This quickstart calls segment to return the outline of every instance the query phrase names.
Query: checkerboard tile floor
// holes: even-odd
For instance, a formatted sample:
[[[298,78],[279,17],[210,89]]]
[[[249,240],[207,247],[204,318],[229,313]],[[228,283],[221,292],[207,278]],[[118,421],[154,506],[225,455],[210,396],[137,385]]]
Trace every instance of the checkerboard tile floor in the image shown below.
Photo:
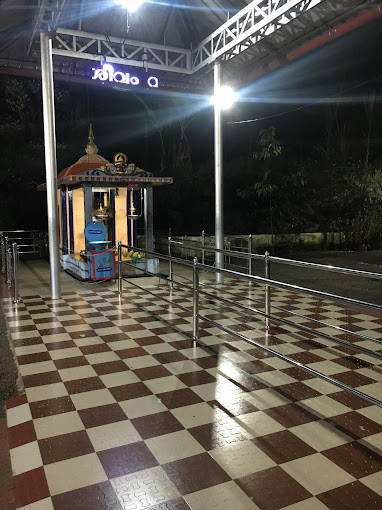
[[[236,510],[382,509],[382,409],[311,375],[207,323],[200,322],[200,339],[209,348],[193,347],[187,336],[192,332],[191,314],[126,284],[121,301],[114,289],[102,287],[67,293],[57,302],[37,294],[26,296],[17,308],[5,298],[2,302],[26,393],[7,402],[7,419],[17,508],[32,510],[146,510]],[[318,336],[317,331],[332,334],[351,343],[382,353],[382,346],[373,340],[382,340],[382,315],[367,309],[353,310],[310,297],[275,290],[272,311],[279,316],[316,329],[316,334],[274,324],[269,334],[264,332],[262,321],[253,314],[222,304],[207,296],[201,298],[200,314],[256,341],[377,398],[382,398],[382,360],[331,342]],[[213,291],[216,295],[262,309],[263,289],[227,281],[223,289]],[[171,293],[173,301],[191,309],[191,291],[177,287]],[[168,286],[152,284],[150,291],[168,298]],[[363,334],[361,339],[342,329]]]

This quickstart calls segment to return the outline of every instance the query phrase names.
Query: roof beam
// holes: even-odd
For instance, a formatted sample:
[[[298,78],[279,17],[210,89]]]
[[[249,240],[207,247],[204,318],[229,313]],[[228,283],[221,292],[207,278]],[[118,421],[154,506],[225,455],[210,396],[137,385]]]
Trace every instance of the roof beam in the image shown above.
[[[173,13],[175,9],[175,7],[171,6],[166,16],[162,22],[161,26],[159,28],[158,32],[159,34],[163,34],[163,42],[165,42],[166,33],[169,22]]]
[[[27,54],[29,56],[30,51],[36,36],[37,31],[41,31],[42,26],[45,13],[47,9],[48,1],[49,0],[39,0],[39,3],[37,12],[35,16],[33,29],[32,31],[32,35],[30,39],[28,47]]]
[[[206,7],[210,9],[212,14],[216,17],[219,22],[220,23],[224,22],[227,17],[228,16],[224,16],[221,11],[225,11],[220,7],[212,0],[201,0],[201,1]]]
[[[199,44],[192,52],[192,71],[196,72],[219,58],[231,59],[242,53],[255,44],[307,11],[321,3],[324,0],[254,0]]]
[[[320,33],[315,37],[305,41],[300,44],[292,46],[286,54],[263,64],[257,64],[245,77],[244,82],[248,82],[257,79],[263,75],[274,71],[280,67],[287,64],[292,61],[303,56],[308,53],[347,34],[352,31],[382,17],[382,12],[378,5],[353,17],[332,28],[327,29],[323,32],[319,30]]]
[[[123,39],[73,30],[57,29],[53,41],[53,54],[66,57],[99,61],[103,59],[114,64],[143,67],[145,60],[149,69],[188,74],[193,74],[219,58],[229,60],[239,55],[277,30],[318,4],[324,0],[254,0],[236,14],[208,37],[192,51],[186,49]],[[45,4],[46,0],[41,0],[42,8]]]
[[[45,30],[50,31],[54,30],[58,25],[58,23],[65,8],[68,0],[38,0],[37,11],[34,20],[33,26],[32,35],[30,39],[28,47],[27,54],[29,56],[32,46],[36,38],[37,33]]]
[[[183,23],[188,33],[190,42],[190,47],[192,47],[198,43],[200,42],[196,39],[195,41],[196,34],[200,33],[199,32],[197,26],[194,21],[193,17],[189,14],[188,7],[190,7],[189,0],[185,0],[186,6],[186,8],[182,9],[182,18],[184,19]],[[180,9],[178,6],[179,11],[180,13]]]
[[[79,31],[56,28],[58,19],[64,8],[67,0],[40,0],[36,14],[32,39],[29,46],[29,51],[37,33],[42,30],[57,30],[53,35],[53,53],[58,56],[100,62],[107,60],[113,64],[125,65],[143,68],[145,60],[149,69],[158,70],[187,75],[191,75],[208,66],[218,59],[230,60],[236,58],[247,60],[251,57],[249,49],[258,50],[257,43],[262,42],[271,54],[273,49],[268,45],[269,37],[276,32],[283,36],[283,32],[290,31],[298,35],[300,28],[293,22],[301,16],[301,20],[315,8],[326,0],[252,0],[230,19],[223,24],[193,49],[182,48],[123,39]],[[203,0],[207,4],[216,6],[219,0]],[[185,11],[183,19],[187,22],[189,12]],[[308,21],[309,26],[314,21]]]
[[[191,74],[191,50],[163,45],[125,39],[97,34],[59,28],[53,35],[53,54],[58,56],[89,60],[98,62],[105,61],[112,64],[127,65],[135,67],[143,68],[146,61],[148,68],[155,70],[159,70],[185,74]]]

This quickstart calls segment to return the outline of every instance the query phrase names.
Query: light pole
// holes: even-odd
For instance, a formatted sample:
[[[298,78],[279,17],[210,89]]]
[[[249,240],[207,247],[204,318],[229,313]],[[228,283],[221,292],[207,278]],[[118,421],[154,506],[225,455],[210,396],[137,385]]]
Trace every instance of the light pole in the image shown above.
[[[214,94],[213,98],[214,110],[214,140],[215,178],[215,247],[219,250],[224,250],[224,232],[223,209],[223,149],[222,116],[222,111],[228,109],[232,106],[236,99],[234,91],[229,87],[221,85],[221,63],[218,61],[214,61]],[[216,268],[224,268],[224,255],[221,251],[215,252],[215,264]],[[216,272],[216,283],[219,284],[223,283],[223,274],[220,272]]]
[[[217,60],[214,64],[214,147],[215,169],[215,247],[222,251],[224,242],[223,211],[223,184],[222,180],[223,166],[223,151],[222,126],[221,103],[217,99],[221,85],[221,65]],[[215,264],[217,268],[223,268],[224,255],[220,252],[215,252]],[[219,272],[216,275],[216,283],[223,283],[223,274]]]
[[[51,290],[51,299],[61,299],[60,265],[58,223],[57,188],[57,169],[56,146],[55,112],[54,105],[54,90],[53,69],[52,46],[51,36],[42,32],[40,36],[41,48],[42,90],[43,103],[44,137],[46,173],[47,197],[48,221],[49,251]]]

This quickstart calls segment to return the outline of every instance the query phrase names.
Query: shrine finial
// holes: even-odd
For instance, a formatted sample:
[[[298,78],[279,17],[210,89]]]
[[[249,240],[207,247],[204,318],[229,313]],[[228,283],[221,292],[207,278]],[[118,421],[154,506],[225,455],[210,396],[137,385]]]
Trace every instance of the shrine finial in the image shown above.
[[[90,123],[88,141],[88,143],[86,147],[86,153],[89,154],[94,154],[98,153],[98,148],[94,140],[93,128],[92,123]]]

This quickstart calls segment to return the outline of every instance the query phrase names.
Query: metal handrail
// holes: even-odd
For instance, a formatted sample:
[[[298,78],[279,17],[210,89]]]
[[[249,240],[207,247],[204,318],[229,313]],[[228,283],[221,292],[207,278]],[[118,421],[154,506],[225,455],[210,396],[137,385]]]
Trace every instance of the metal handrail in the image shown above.
[[[318,377],[328,382],[369,402],[382,408],[382,401],[375,398],[332,378],[281,354],[276,351],[253,340],[247,338],[243,335],[228,328],[204,316],[198,314],[198,319],[201,319],[229,334],[238,338],[270,354],[307,372],[316,377]],[[198,341],[198,338],[194,336],[194,341]]]
[[[1,264],[1,271],[8,274],[7,263],[7,258],[6,251],[13,242],[17,242],[18,246],[18,255],[37,254],[41,257],[45,250],[44,245],[44,238],[45,234],[43,231],[35,230],[15,230],[13,231],[0,231],[0,242],[1,256],[0,260]]]
[[[306,294],[313,295],[320,298],[338,301],[358,306],[363,306],[382,311],[382,305],[375,304],[364,301],[337,295],[300,286],[274,280],[254,275],[249,275],[226,269],[213,267],[208,265],[197,263],[206,270],[217,272],[220,272],[229,276],[233,276],[242,279],[246,279],[257,283],[266,284],[270,286],[293,292],[300,292]],[[183,265],[192,266],[193,262],[171,256],[172,255],[165,255],[142,249],[141,252],[154,258],[159,258]],[[120,244],[122,248],[135,249],[133,246]]]
[[[185,248],[199,248],[199,252],[203,247],[205,251],[210,252],[223,253],[223,254],[245,259],[249,257],[256,259],[264,259],[264,255],[259,254],[255,254],[247,252],[240,252],[232,250],[220,249],[213,247],[204,246],[199,244],[198,246],[189,245],[181,241],[175,241],[171,240],[171,244],[175,244],[183,246]]]
[[[199,294],[207,296],[210,298],[213,297],[216,299],[232,306],[233,305],[244,310],[253,312],[265,318],[271,318],[275,321],[285,325],[292,326],[297,329],[310,334],[313,332],[317,336],[322,338],[347,347],[354,350],[361,352],[375,358],[382,359],[382,353],[377,353],[359,345],[355,345],[322,332],[313,330],[312,329],[297,323],[292,322],[282,318],[274,316],[255,308],[235,302],[230,301],[220,296],[218,297],[205,291],[199,290]]]
[[[253,275],[249,275],[226,269],[213,267],[204,265],[205,270],[212,270],[216,272],[220,272],[229,276],[234,276],[238,278],[245,279],[259,283],[267,284],[273,287],[279,288],[293,292],[299,292],[311,295],[324,299],[334,300],[354,305],[368,307],[382,311],[382,305],[375,304],[355,299],[337,295],[303,287],[258,276]]]
[[[288,265],[307,267],[319,270],[323,270],[327,271],[347,274],[355,276],[360,276],[370,278],[378,279],[382,279],[382,274],[380,273],[370,272],[348,268],[322,264],[314,263],[303,261],[299,261],[295,260],[271,256],[268,258],[272,261]]]
[[[341,273],[375,279],[382,279],[382,273],[378,273],[335,266],[308,262],[271,256],[269,255],[269,261],[289,265],[298,266],[331,272]],[[223,253],[228,256],[228,255],[233,257],[246,259],[248,258],[261,260],[265,260],[265,255],[246,252],[240,252],[232,250],[224,250],[213,247],[204,247],[204,250],[210,252]],[[182,242],[177,242],[171,241],[171,244],[176,244],[181,245],[185,248],[195,248],[197,247],[188,245]],[[197,248],[202,249],[203,245],[199,245]]]
[[[382,305],[378,305],[371,303],[324,292],[278,281],[254,275],[249,275],[226,269],[213,267],[204,265],[206,269],[213,269],[217,272],[220,272],[229,276],[234,276],[247,279],[279,288],[285,289],[294,292],[299,292],[311,294],[322,298],[342,301],[350,304],[369,307],[382,310]],[[343,269],[346,271],[356,271],[355,276],[364,276],[368,275],[373,278],[382,279],[382,274],[378,273],[372,273],[344,268],[335,268],[338,269]],[[268,255],[250,254],[244,254],[256,258],[262,258],[260,259],[271,261],[273,257]],[[227,253],[231,254],[236,252],[218,249],[214,249],[214,251]],[[182,259],[175,259],[177,263],[184,262],[189,262]]]
[[[11,247],[7,241],[6,256],[6,262],[7,284],[10,289],[13,285],[14,293],[13,302],[18,304],[21,300],[19,294],[19,284],[18,271],[19,255],[19,251],[17,243],[12,243]]]
[[[14,295],[14,303],[16,303],[20,302],[19,289],[18,272],[19,252],[17,243],[13,243],[12,245],[13,251],[13,273]]]
[[[122,297],[122,281],[126,281],[130,284],[137,288],[142,289],[139,285],[135,283],[130,280],[124,280],[122,272],[122,265],[129,265],[130,261],[122,261],[122,249],[125,248],[132,249],[136,249],[128,245],[123,245],[119,240],[117,246],[118,248],[117,274],[118,290],[118,294]],[[156,256],[156,258],[161,258],[167,261],[171,258],[174,260],[174,257],[171,257],[146,250],[139,250],[147,255]],[[185,311],[192,313],[192,310],[189,309],[162,296],[160,296],[162,300]],[[168,282],[168,278],[160,274],[156,274],[152,273],[146,269],[136,268],[145,273],[150,274]],[[191,266],[192,263],[181,259],[177,260],[182,264]],[[145,289],[148,293],[156,297],[158,295],[147,289]]]
[[[200,271],[219,272],[227,276],[248,280],[260,284],[264,284],[266,288],[274,287],[294,292],[298,292],[340,302],[382,310],[382,306],[354,299],[323,292],[266,278],[214,267],[199,263],[195,257],[192,264],[193,270],[193,284],[192,288],[193,296],[193,341],[202,345],[199,338],[199,320],[203,320],[226,332],[291,364],[344,390],[352,393],[382,408],[382,401],[370,396],[300,363],[272,349],[242,335],[200,314],[199,309],[200,296],[204,295],[230,305],[236,306],[247,311],[253,312],[266,319],[266,327],[269,327],[269,320],[293,327],[298,330],[310,333],[325,339],[382,360],[382,354],[321,332],[270,314],[270,307],[267,307],[267,298],[265,302],[265,311],[225,299],[205,291],[200,288],[199,275]],[[121,269],[123,262],[121,256],[122,248],[132,249],[132,246],[122,245],[119,241],[118,246],[118,292],[122,297],[122,281],[126,281],[138,288],[147,291],[151,294],[191,313],[189,309],[139,286],[134,283],[123,278]],[[190,262],[167,255],[168,256],[145,250],[140,250],[147,255],[189,267]],[[264,257],[267,262],[270,257],[266,254]],[[355,332],[350,332],[356,336]]]

